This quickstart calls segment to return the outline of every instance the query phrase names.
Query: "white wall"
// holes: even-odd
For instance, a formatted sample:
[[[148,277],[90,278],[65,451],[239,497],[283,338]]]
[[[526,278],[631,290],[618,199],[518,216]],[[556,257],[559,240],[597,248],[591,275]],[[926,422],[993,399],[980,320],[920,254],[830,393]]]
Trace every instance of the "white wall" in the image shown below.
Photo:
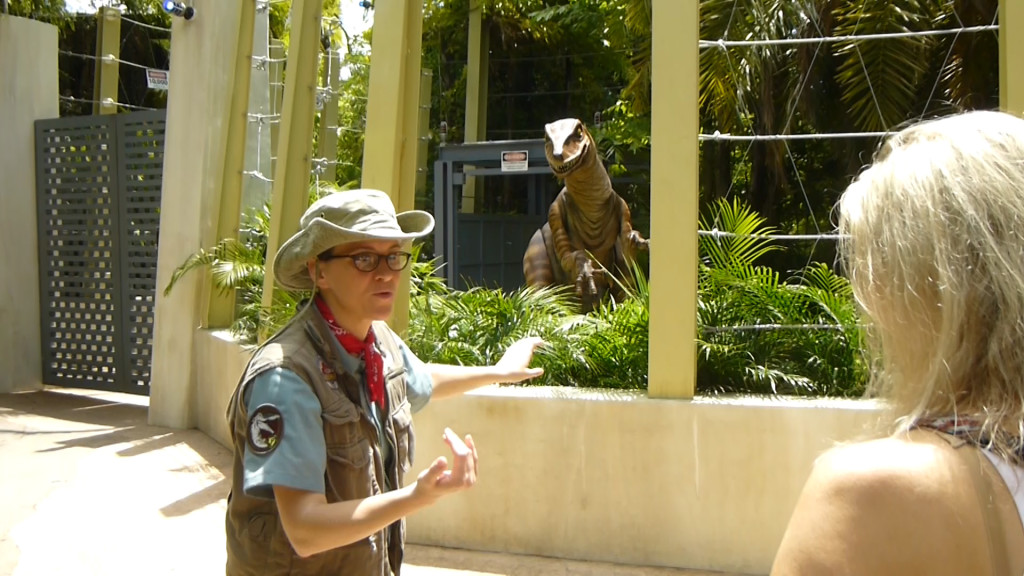
[[[191,20],[172,18],[172,43],[175,51],[171,62],[166,131],[155,312],[149,423],[177,428],[196,427],[197,412],[194,338],[202,317],[203,286],[207,279],[202,272],[193,272],[183,278],[168,297],[162,294],[175,269],[197,250],[215,245],[220,199],[219,188],[223,178],[229,109],[233,91],[233,70],[241,13],[239,0],[197,0],[189,4],[195,7],[196,16]]]
[[[654,565],[758,574],[767,573],[795,502],[815,457],[834,443],[865,436],[873,430],[881,411],[869,401],[757,399],[650,400],[644,393],[563,388],[489,387],[459,398],[434,402],[414,417],[417,435],[416,460],[409,481],[437,456],[449,454],[440,437],[444,426],[473,435],[480,453],[479,483],[471,491],[446,499],[409,519],[409,538],[412,543],[644,565]],[[201,414],[197,426],[228,447],[231,440],[225,422],[226,405],[249,356],[221,333],[199,332],[195,340]]]
[[[34,120],[58,117],[58,39],[56,26],[37,21],[0,14],[0,393],[41,389],[41,364],[39,282],[35,169]]]
[[[195,356],[197,364],[197,393],[196,426],[226,447],[231,447],[231,436],[226,419],[226,412],[229,401],[253,349],[244,349],[236,343],[227,331],[205,331],[197,331],[195,339]]]
[[[493,388],[456,399],[434,402],[416,417],[418,470],[448,450],[439,439],[445,424],[461,434],[472,433],[480,452],[479,484],[466,494],[444,500],[409,520],[410,540],[417,543],[578,559],[759,574],[767,573],[795,502],[816,456],[835,442],[864,436],[879,417],[875,404],[857,401],[763,400],[751,399],[679,401],[648,399],[644,393],[547,388]]]

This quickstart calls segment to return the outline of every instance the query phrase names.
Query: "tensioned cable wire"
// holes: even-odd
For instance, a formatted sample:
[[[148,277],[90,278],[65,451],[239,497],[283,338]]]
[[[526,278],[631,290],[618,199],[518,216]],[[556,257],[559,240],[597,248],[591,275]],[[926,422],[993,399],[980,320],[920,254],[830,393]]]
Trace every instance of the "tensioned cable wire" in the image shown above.
[[[793,134],[737,135],[716,133],[708,134],[698,134],[699,141],[741,141],[745,142],[764,141],[818,140],[823,139],[864,138],[882,138],[895,134],[895,131],[881,131],[879,132],[860,132]]]
[[[852,42],[858,42],[866,40],[875,40],[946,35],[992,31],[998,31],[1000,25],[982,25],[950,29],[901,32],[821,37],[747,40],[699,40],[698,44],[700,49],[713,48],[748,47],[778,45],[816,44],[821,43]]]
[[[712,334],[716,334],[734,332],[763,332],[779,330],[817,330],[844,331],[852,329],[857,329],[866,327],[865,325],[855,324],[848,325],[836,324],[756,324],[752,325],[717,326],[707,325],[702,325],[698,326],[698,330]]]
[[[78,98],[70,96],[59,96],[59,99],[71,102],[98,104],[112,106],[117,106],[137,110],[145,110],[150,111],[157,110],[159,109],[117,102],[110,99],[106,101],[100,101],[88,99]]]
[[[122,15],[121,20],[128,22],[134,25],[162,32],[170,33],[172,28],[168,28],[157,26],[152,25],[132,19],[126,16]]]
[[[776,241],[806,241],[829,240],[840,240],[848,237],[835,233],[807,234],[740,234],[712,229],[714,230],[698,230],[698,236],[709,237],[714,239],[729,238],[758,239]]]
[[[274,180],[264,175],[258,170],[251,170],[247,171],[243,171],[242,174],[269,183],[273,183]]]
[[[118,62],[118,63],[145,70],[160,70],[162,69],[153,68],[125,60],[116,57],[111,54],[109,54],[99,57],[92,55],[83,54],[72,52],[65,50],[58,50],[59,54],[67,55],[84,59],[94,60],[102,60],[105,62]],[[166,72],[168,70],[161,70]]]

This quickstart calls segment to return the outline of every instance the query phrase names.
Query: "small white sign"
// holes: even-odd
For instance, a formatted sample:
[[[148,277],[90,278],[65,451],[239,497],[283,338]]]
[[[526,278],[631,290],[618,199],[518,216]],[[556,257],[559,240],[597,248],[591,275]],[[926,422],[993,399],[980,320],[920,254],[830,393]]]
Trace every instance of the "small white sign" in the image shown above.
[[[528,171],[528,157],[529,155],[527,150],[519,151],[501,151],[501,171],[504,172]]]
[[[162,90],[166,91],[169,87],[169,72],[165,70],[153,69],[148,69],[147,67],[146,74],[148,87],[149,89]]]

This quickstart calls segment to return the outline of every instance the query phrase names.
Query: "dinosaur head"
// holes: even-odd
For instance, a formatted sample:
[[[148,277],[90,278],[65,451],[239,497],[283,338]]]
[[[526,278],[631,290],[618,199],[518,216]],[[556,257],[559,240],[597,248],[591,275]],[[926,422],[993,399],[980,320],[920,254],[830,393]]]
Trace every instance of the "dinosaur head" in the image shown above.
[[[590,133],[580,120],[573,118],[566,118],[545,125],[545,149],[547,161],[557,177],[563,178],[596,156],[596,148]]]

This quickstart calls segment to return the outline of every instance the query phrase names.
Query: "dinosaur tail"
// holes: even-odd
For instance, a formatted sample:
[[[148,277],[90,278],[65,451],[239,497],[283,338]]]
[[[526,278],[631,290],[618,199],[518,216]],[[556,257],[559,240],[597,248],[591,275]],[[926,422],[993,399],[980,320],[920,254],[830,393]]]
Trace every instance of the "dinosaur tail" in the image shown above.
[[[526,286],[543,287],[559,283],[559,275],[560,267],[553,266],[552,262],[557,262],[554,253],[549,224],[545,223],[543,227],[537,230],[531,239],[524,254],[523,263],[523,269]]]

